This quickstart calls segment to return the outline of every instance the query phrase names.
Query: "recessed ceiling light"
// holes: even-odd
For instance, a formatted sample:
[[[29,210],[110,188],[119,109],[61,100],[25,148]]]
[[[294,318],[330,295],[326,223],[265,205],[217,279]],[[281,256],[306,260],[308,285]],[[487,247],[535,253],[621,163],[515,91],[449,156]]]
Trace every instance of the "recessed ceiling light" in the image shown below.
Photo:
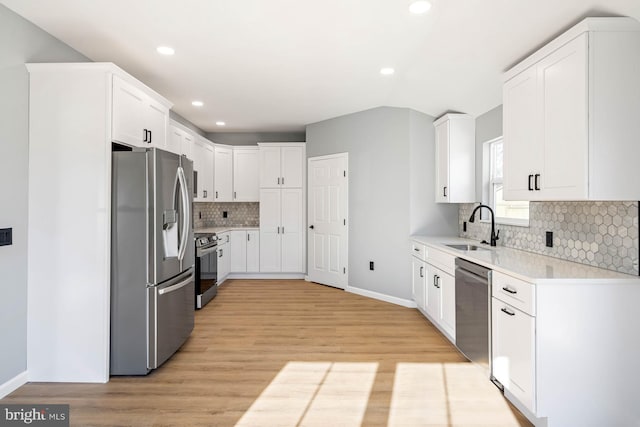
[[[223,121],[217,121],[216,124],[218,126],[224,126],[227,124]]]
[[[156,48],[157,52],[163,55],[173,55],[175,52],[176,51],[172,48],[167,46],[161,46]]]
[[[391,75],[393,75],[395,71],[394,69],[389,67],[384,67],[386,68],[382,68],[380,71],[381,74],[386,76]]]
[[[205,104],[201,101],[193,101],[192,104],[193,106],[197,107],[201,107]]]
[[[425,0],[414,0],[410,2],[410,4],[409,9],[411,13],[416,14],[421,14],[425,13],[429,11],[431,7],[431,3],[429,1]]]

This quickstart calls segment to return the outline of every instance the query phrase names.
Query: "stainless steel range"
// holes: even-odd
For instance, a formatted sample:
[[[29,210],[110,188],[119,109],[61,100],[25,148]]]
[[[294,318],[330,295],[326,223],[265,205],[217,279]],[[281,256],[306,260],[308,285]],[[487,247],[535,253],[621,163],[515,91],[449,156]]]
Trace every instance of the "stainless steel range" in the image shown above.
[[[200,309],[216,296],[217,292],[217,264],[218,256],[217,247],[218,239],[215,233],[197,233],[194,235],[195,239],[196,256],[195,261],[195,305],[197,309]]]

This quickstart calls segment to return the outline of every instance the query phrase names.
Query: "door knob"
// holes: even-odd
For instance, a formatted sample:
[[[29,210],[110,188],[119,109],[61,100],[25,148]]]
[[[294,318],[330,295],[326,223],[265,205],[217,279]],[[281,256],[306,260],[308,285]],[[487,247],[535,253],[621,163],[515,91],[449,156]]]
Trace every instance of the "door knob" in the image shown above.
[[[310,229],[314,229],[314,225],[310,225],[309,227]]]

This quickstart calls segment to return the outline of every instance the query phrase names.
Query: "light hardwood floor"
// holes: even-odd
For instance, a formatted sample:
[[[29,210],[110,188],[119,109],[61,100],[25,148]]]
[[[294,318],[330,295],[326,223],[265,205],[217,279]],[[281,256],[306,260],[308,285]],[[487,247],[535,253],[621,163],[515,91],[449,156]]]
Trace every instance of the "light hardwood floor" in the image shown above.
[[[304,281],[232,280],[222,285],[216,298],[196,314],[195,330],[183,348],[163,366],[146,377],[113,377],[108,384],[27,384],[0,402],[5,403],[70,403],[72,425],[123,426],[288,426],[305,425],[354,427],[359,426],[526,426],[531,425],[502,396],[477,367],[472,365],[417,311]]]

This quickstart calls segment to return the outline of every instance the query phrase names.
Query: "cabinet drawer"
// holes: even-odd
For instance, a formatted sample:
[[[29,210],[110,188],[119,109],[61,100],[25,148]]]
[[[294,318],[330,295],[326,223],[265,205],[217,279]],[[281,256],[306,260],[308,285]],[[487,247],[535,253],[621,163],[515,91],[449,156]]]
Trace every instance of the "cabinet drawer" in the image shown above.
[[[535,316],[535,285],[495,271],[492,274],[492,296],[506,303],[510,304],[516,308],[532,316]]]
[[[455,256],[449,254],[438,250],[437,249],[429,248],[427,257],[426,261],[431,264],[439,268],[450,275],[455,276]]]
[[[411,255],[412,255],[424,261],[426,261],[427,252],[426,250],[426,246],[423,244],[416,242],[412,242],[411,245]]]

